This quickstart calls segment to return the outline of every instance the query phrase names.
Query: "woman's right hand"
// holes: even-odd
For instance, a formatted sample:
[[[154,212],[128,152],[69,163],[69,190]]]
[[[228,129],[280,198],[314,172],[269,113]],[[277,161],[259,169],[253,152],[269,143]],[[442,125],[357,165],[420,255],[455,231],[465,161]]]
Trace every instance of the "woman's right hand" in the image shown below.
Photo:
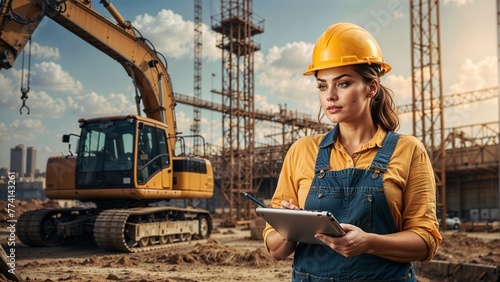
[[[293,203],[293,199],[289,199],[291,200],[285,201],[286,200],[281,201],[281,208],[288,209],[299,210],[300,208]]]

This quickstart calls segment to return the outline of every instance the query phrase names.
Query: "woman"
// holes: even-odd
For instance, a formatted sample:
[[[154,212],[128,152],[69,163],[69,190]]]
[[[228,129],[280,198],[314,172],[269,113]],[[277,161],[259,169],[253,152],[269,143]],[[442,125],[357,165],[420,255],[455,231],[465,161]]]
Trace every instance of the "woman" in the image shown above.
[[[292,281],[354,281],[367,280],[390,281],[417,281],[411,261],[428,261],[433,258],[442,239],[439,233],[436,215],[436,188],[433,170],[424,146],[413,136],[400,135],[394,132],[399,126],[391,91],[380,84],[380,77],[389,72],[391,67],[385,63],[379,45],[367,31],[349,22],[331,25],[320,37],[314,47],[312,63],[304,75],[315,75],[317,83],[322,112],[336,127],[327,134],[304,137],[293,144],[287,153],[277,187],[272,200],[272,206],[278,208],[331,211],[347,234],[342,237],[330,237],[321,233],[315,236],[326,245],[288,242],[268,224],[263,232],[266,248],[272,257],[279,260],[294,254]]]

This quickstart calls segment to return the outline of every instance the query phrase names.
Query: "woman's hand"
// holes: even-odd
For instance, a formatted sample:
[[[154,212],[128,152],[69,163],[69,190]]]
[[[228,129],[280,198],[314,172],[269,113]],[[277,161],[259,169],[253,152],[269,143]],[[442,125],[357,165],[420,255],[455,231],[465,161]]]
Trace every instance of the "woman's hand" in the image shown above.
[[[301,209],[293,203],[293,199],[291,199],[287,201],[281,201],[281,208],[287,209],[291,209],[298,210]]]
[[[403,263],[422,260],[426,258],[429,250],[424,240],[418,235],[411,231],[402,231],[385,235],[365,232],[360,228],[350,224],[344,224],[340,224],[346,233],[343,237],[332,237],[322,234],[317,234],[314,236],[322,241],[333,250],[345,257],[353,257],[365,253],[375,255],[390,260]]]
[[[281,236],[278,232],[272,230],[267,237],[267,246],[270,254],[273,259],[277,260],[281,260],[285,259],[291,255],[295,250],[297,243],[295,242],[288,241]],[[293,209],[298,210],[300,208],[294,204],[292,199],[286,201],[285,200],[281,201],[280,208],[287,209]]]
[[[366,252],[368,248],[367,233],[360,228],[354,225],[341,223],[341,227],[343,228],[346,233],[343,237],[333,237],[323,234],[316,234],[315,237],[319,239],[323,242],[333,250],[345,257],[351,257],[359,255]]]

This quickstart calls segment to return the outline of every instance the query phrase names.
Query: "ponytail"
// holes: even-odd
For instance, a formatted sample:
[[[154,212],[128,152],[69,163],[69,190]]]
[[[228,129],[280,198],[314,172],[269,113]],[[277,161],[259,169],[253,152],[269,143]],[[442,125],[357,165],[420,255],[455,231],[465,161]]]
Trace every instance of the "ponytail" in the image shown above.
[[[371,114],[374,124],[382,127],[387,131],[396,131],[399,127],[399,118],[396,112],[396,106],[393,99],[393,91],[379,83],[379,88],[376,94],[372,99],[371,104]],[[370,82],[375,79],[380,80],[380,73],[378,65],[359,64],[361,65],[354,65],[354,69],[362,76],[364,82],[368,84]]]

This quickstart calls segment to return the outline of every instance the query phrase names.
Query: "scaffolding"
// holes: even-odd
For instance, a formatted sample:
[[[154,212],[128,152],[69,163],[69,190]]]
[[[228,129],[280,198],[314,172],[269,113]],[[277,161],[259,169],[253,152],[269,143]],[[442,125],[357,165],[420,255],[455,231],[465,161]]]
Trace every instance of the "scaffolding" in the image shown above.
[[[260,50],[260,45],[255,42],[253,37],[264,32],[263,25],[264,21],[252,13],[252,0],[220,0],[221,14],[212,17],[212,29],[221,35],[216,46],[222,50],[222,88],[221,92],[222,104],[228,107],[230,111],[222,113],[223,144],[222,149],[222,173],[221,184],[222,204],[222,213],[226,218],[227,224],[232,224],[238,220],[249,217],[250,209],[244,207],[244,203],[248,205],[242,196],[243,191],[255,195],[253,184],[255,115],[254,94],[254,53]]]
[[[202,51],[203,47],[202,42],[202,0],[195,0],[194,3],[194,86],[193,93],[195,98],[201,99],[202,89]],[[191,129],[192,134],[196,136],[200,134],[201,110],[200,108],[195,106],[193,109],[193,123]],[[194,155],[200,155],[200,138],[193,138],[193,146],[192,150]]]
[[[437,207],[440,212],[441,222],[446,222],[446,156],[444,132],[444,114],[441,65],[439,9],[439,0],[411,0],[411,20],[412,72],[412,92],[413,134],[420,138],[427,150],[434,170],[437,190]]]

